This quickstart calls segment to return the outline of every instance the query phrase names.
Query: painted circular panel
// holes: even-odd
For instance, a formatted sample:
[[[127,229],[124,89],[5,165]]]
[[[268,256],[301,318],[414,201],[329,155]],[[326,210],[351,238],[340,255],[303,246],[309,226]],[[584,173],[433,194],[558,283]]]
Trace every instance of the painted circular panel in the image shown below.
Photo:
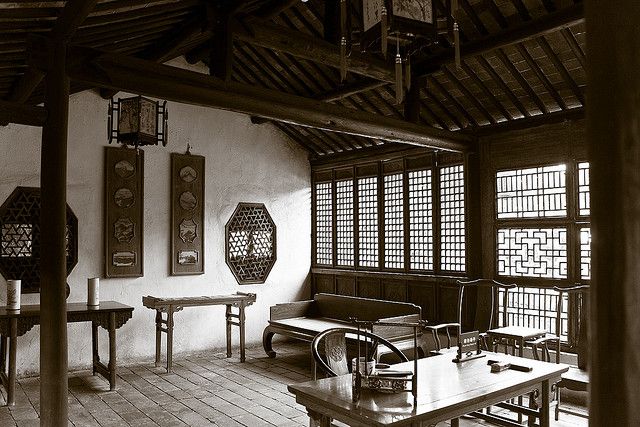
[[[185,182],[190,183],[197,179],[197,172],[190,166],[186,166],[182,168],[181,167],[179,174],[181,179]]]
[[[132,207],[135,201],[135,197],[130,189],[124,187],[117,190],[114,195],[114,201],[117,206],[124,208]]]
[[[123,178],[127,178],[131,177],[134,173],[135,172],[135,168],[133,164],[126,160],[121,160],[115,164],[114,168],[117,175]]]
[[[182,208],[189,211],[194,209],[197,205],[197,200],[194,194],[189,191],[185,191],[180,195],[179,199],[179,203]]]

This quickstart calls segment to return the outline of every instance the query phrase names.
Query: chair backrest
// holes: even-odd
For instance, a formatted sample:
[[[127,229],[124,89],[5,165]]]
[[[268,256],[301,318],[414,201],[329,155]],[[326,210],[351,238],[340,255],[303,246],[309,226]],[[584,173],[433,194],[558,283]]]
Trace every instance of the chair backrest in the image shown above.
[[[507,306],[508,296],[508,291],[514,289],[518,286],[514,284],[507,284],[491,279],[477,279],[468,281],[457,280],[458,287],[458,323],[463,326],[463,315],[465,294],[469,295],[474,289],[476,302],[473,314],[473,321],[470,330],[477,330],[481,333],[500,325],[497,318],[499,306],[497,298],[501,299],[503,308]],[[503,309],[501,325],[508,326],[507,311]],[[503,292],[500,298],[500,291]]]
[[[574,308],[575,317],[572,324],[574,328],[574,335],[576,339],[575,345],[578,358],[578,367],[586,370],[588,353],[587,349],[588,297],[589,285],[584,284],[580,284],[570,287],[554,287],[553,289],[559,292],[556,316],[556,336],[561,337],[562,317],[565,301],[564,294],[567,294],[567,302],[574,304]]]
[[[356,338],[358,331],[352,328],[330,328],[316,335],[311,344],[311,350],[317,367],[321,368],[327,376],[334,376],[343,375],[349,373],[350,361],[347,351],[347,334],[352,339],[357,348]],[[390,342],[384,338],[376,334],[364,330],[360,330],[360,339],[368,344],[369,350],[375,355],[377,349],[383,346],[387,348],[392,352],[397,355],[401,362],[409,361],[406,355]]]

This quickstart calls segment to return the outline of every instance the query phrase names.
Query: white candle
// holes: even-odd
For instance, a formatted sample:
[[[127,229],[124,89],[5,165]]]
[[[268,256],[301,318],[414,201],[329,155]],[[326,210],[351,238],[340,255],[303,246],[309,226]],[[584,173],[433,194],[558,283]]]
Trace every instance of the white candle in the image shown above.
[[[88,278],[88,296],[87,305],[92,306],[99,306],[99,278]]]
[[[21,280],[7,280],[7,309],[12,310],[19,310],[21,305]]]

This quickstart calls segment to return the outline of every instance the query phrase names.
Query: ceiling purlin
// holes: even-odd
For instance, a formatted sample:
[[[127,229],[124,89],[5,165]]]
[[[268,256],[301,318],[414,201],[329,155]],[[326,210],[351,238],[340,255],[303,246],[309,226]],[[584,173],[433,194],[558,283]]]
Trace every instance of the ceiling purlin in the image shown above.
[[[481,68],[490,75],[491,79],[496,83],[507,96],[513,104],[524,117],[527,117],[531,115],[521,102],[510,89],[502,78],[483,56],[478,56],[476,59]]]
[[[564,100],[553,86],[547,77],[542,71],[534,59],[529,52],[524,44],[519,44],[515,46],[522,57],[523,57],[530,68],[536,75],[547,91],[553,98],[557,104],[559,108],[563,110],[567,109],[567,106]]]
[[[462,69],[482,92],[487,99],[489,99],[496,109],[500,112],[504,119],[509,120],[513,120],[513,117],[504,106],[496,97],[487,87],[478,76],[474,70],[468,65],[466,61],[461,61],[461,65]]]
[[[576,83],[571,76],[556,54],[553,49],[547,41],[544,36],[537,39],[538,44],[540,45],[547,56],[551,61],[562,77],[564,81],[568,84],[571,89],[573,93],[582,105],[585,105],[585,100],[581,90],[578,87]]]

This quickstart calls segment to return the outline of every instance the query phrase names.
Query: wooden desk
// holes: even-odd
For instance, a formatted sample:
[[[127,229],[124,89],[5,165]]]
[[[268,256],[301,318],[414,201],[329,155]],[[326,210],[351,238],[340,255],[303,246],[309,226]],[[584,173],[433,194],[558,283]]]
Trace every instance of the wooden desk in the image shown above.
[[[132,317],[133,307],[113,301],[102,301],[99,306],[89,306],[85,303],[67,303],[67,322],[92,322],[92,332],[93,374],[99,373],[109,381],[111,391],[116,388],[116,330],[126,323]],[[17,337],[23,335],[35,325],[40,324],[40,305],[23,305],[20,310],[7,310],[6,306],[0,307],[0,374],[1,382],[7,392],[7,405],[15,405],[15,385],[16,375]],[[109,360],[107,366],[100,361],[98,347],[98,325],[109,331]],[[7,351],[9,355],[9,361],[7,366]]]
[[[166,366],[167,372],[171,372],[172,363],[173,329],[174,325],[173,316],[175,312],[180,311],[185,307],[193,306],[226,305],[226,333],[227,357],[231,357],[231,325],[238,326],[240,333],[240,361],[245,362],[245,308],[257,300],[255,294],[239,292],[235,294],[207,296],[164,298],[146,296],[142,298],[144,306],[156,310],[156,350],[155,365],[159,366],[160,362],[161,342],[161,333],[165,332],[167,336],[167,362]],[[238,307],[238,313],[232,313],[231,307]],[[162,319],[162,313],[166,313],[167,319]]]
[[[551,384],[557,381],[569,366],[562,364],[554,364],[519,358],[513,356],[486,352],[487,356],[457,364],[452,362],[450,357],[443,355],[420,359],[418,363],[418,406],[413,406],[413,397],[410,392],[388,394],[364,390],[358,403],[352,403],[352,378],[350,374],[324,379],[289,385],[288,390],[296,396],[297,403],[305,406],[312,421],[323,427],[329,427],[332,418],[353,426],[426,426],[450,419],[455,427],[458,417],[540,388],[541,396],[541,407],[536,411],[542,427],[550,426],[549,402]],[[531,373],[509,370],[491,374],[487,359],[506,361],[533,367]],[[412,369],[413,361],[393,366],[399,369]]]

